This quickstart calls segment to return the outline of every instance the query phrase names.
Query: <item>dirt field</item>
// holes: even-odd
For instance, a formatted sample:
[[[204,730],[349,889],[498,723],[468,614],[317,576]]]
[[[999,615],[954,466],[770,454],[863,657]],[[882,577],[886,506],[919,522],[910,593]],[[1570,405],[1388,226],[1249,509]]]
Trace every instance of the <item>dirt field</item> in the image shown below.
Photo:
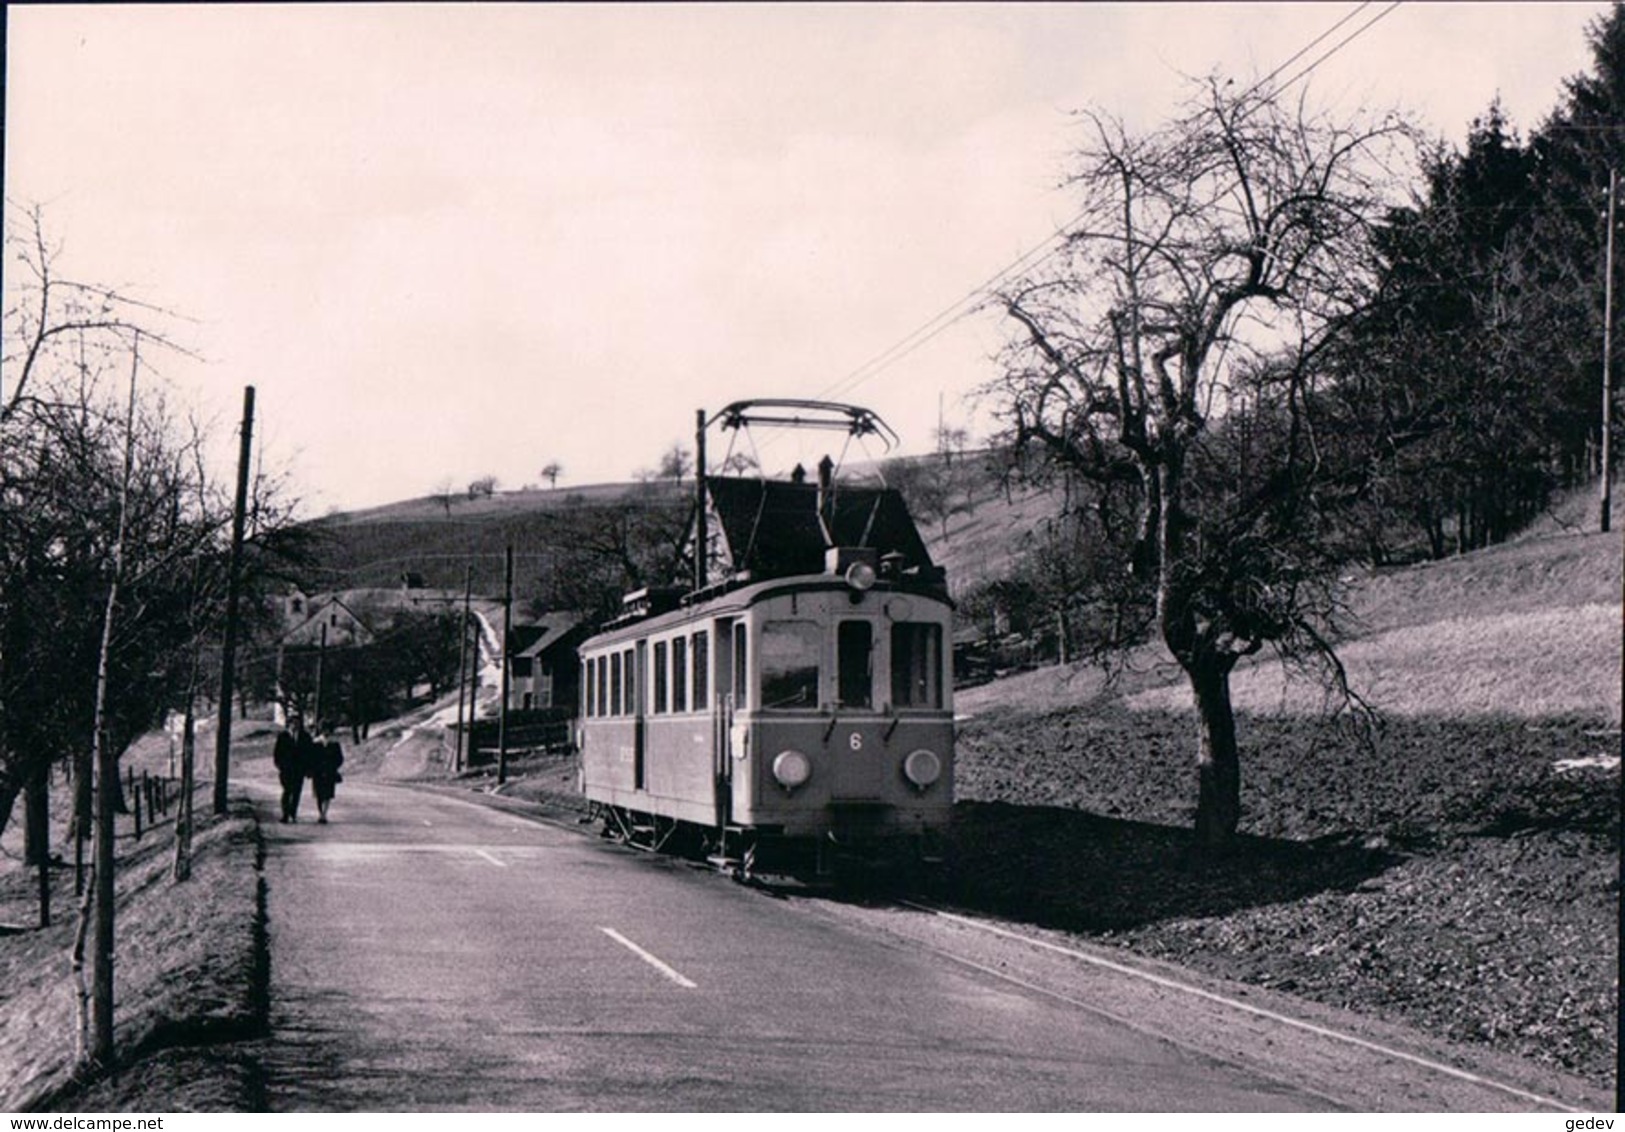
[[[1242,717],[1245,841],[1233,859],[1198,866],[1189,853],[1195,734],[1190,715],[1104,705],[1034,714],[990,708],[967,722],[960,736],[956,824],[958,899],[968,905],[1245,981],[1404,1022],[1450,1040],[1482,1043],[1610,1085],[1614,1074],[1619,859],[1616,851],[1619,733],[1585,720],[1454,722],[1390,719],[1370,747],[1313,720]]]

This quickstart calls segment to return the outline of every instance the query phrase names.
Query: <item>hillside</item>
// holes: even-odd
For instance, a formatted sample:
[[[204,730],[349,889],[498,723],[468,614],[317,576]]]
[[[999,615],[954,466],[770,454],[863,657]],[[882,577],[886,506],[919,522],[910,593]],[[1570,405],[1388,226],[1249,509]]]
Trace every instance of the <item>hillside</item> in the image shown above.
[[[492,597],[502,592],[504,547],[512,543],[518,565],[515,580],[522,598],[538,572],[554,562],[572,517],[618,506],[683,506],[690,485],[635,481],[546,490],[521,490],[447,501],[428,496],[326,517],[311,525],[320,535],[318,578],[333,588],[398,585],[403,574],[415,573],[427,586],[461,590],[464,566],[472,566],[474,593]],[[1352,639],[1369,640],[1416,623],[1423,612],[1430,623],[1496,611],[1500,634],[1567,632],[1564,622],[1541,613],[1556,608],[1619,604],[1621,563],[1602,541],[1583,534],[1594,525],[1594,493],[1587,489],[1558,502],[1545,517],[1514,542],[1464,556],[1403,568],[1359,572],[1351,577]],[[891,482],[904,490],[933,560],[946,568],[951,591],[957,596],[1010,573],[1024,553],[1039,543],[1064,504],[1061,491],[1002,484],[996,453],[961,453],[949,464],[934,456],[906,458],[885,465]],[[1616,532],[1623,517],[1616,502]]]
[[[402,523],[501,522],[541,512],[555,511],[584,503],[599,504],[617,502],[650,486],[638,480],[552,489],[522,489],[510,491],[495,491],[489,495],[473,496],[457,494],[444,501],[438,496],[424,496],[348,512],[337,512],[320,521],[324,525],[339,527]]]
[[[629,482],[545,490],[520,490],[473,498],[461,495],[444,502],[434,497],[421,497],[358,511],[333,513],[309,525],[317,535],[315,585],[323,589],[396,586],[410,572],[428,587],[462,590],[465,567],[472,569],[473,593],[491,598],[502,595],[505,547],[512,545],[516,562],[516,595],[521,601],[537,596],[537,576],[558,558],[559,547],[571,537],[565,532],[585,514],[606,512],[620,506],[682,506],[688,489],[677,484]]]
[[[1418,716],[1593,717],[1618,723],[1621,717],[1621,649],[1622,537],[1617,525],[1609,535],[1578,523],[1581,513],[1589,519],[1593,496],[1588,491],[1565,500],[1544,520],[1512,542],[1444,560],[1363,573],[1351,579],[1349,637],[1338,650],[1353,685],[1380,712]],[[1238,708],[1258,713],[1318,711],[1322,701],[1317,686],[1287,680],[1281,664],[1265,660],[1237,672],[1232,686]],[[1136,706],[1185,707],[1189,697],[1177,682],[1131,701]]]

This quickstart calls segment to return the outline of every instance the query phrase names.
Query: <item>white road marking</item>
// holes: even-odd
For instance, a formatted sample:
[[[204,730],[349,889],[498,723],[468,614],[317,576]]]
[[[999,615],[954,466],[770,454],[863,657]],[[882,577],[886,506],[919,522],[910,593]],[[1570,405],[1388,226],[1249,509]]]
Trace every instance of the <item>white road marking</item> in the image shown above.
[[[507,863],[499,859],[490,853],[483,849],[475,849],[476,854],[498,867],[504,868],[508,867]]]
[[[422,824],[428,827],[432,827],[433,823],[427,819],[422,819]]]
[[[683,987],[691,989],[697,988],[697,984],[687,978],[653,955],[612,928],[600,926],[599,930],[644,960],[672,981]]]
[[[906,905],[962,925],[1060,954],[1168,989],[1178,991],[1221,1004],[1237,1010],[1400,1060],[1440,1073],[1497,1090],[1562,1111],[1579,1112],[1561,1101],[1534,1093],[1390,1047],[1255,1006],[1162,976],[975,920],[904,900]]]

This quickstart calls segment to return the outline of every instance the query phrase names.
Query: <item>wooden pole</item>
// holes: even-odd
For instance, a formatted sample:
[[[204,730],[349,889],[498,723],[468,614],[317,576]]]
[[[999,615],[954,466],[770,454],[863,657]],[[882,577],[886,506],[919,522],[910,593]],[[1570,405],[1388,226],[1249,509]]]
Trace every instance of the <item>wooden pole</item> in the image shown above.
[[[497,781],[499,785],[506,783],[507,761],[507,724],[512,641],[511,636],[511,618],[513,575],[513,547],[511,543],[505,548],[505,568],[503,610],[503,630],[500,660],[500,693],[498,739],[498,770]]]
[[[314,728],[321,728],[323,724],[323,696],[325,657],[327,645],[327,625],[325,621],[320,627],[320,632],[315,685],[313,719]],[[313,728],[312,735],[317,732]]]
[[[471,645],[467,740],[465,750],[466,765],[472,763],[476,752],[477,699],[480,676],[481,633],[476,619]]]
[[[33,862],[38,870],[38,926],[45,929],[51,925],[50,895],[51,891],[49,871],[50,863],[49,797],[51,774],[49,762],[36,772],[27,790],[25,801],[25,818],[26,832],[30,833],[29,846],[34,855]]]
[[[195,756],[195,696],[189,692],[183,727],[180,781],[176,822],[176,851],[173,876],[177,882],[189,880],[190,874],[194,814],[193,803]]]
[[[705,412],[703,408],[696,411],[696,426],[695,497],[696,501],[693,575],[695,592],[704,589],[707,583],[707,560],[708,524],[705,481],[706,471],[706,448],[705,441],[706,429]]]
[[[240,435],[240,447],[229,561],[226,619],[223,638],[213,794],[213,809],[216,814],[223,815],[227,812],[227,792],[229,772],[231,718],[234,687],[235,651],[240,607],[240,574],[252,440],[255,391],[253,386],[246,386]]]
[[[1613,280],[1614,236],[1617,187],[1617,170],[1610,169],[1609,177],[1605,265],[1602,390],[1600,516],[1600,531],[1609,532],[1611,524],[1611,423],[1613,394],[1612,369]]]
[[[463,765],[464,704],[467,670],[468,636],[470,612],[472,564],[465,566],[465,595],[460,630],[459,680],[457,708],[457,725],[454,734],[454,750],[453,771],[460,774]]]

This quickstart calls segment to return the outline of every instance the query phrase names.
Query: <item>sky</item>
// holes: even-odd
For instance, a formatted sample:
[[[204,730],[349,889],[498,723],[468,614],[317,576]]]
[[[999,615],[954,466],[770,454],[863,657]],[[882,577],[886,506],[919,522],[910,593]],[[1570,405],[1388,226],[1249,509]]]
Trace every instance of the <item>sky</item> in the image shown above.
[[[198,357],[152,357],[153,376],[213,423],[222,477],[230,479],[244,386],[255,386],[258,457],[286,477],[309,515],[392,502],[493,475],[502,490],[543,483],[542,467],[562,464],[557,487],[626,479],[693,437],[695,412],[754,397],[830,398],[869,406],[900,435],[902,453],[930,451],[940,422],[981,436],[989,410],[971,395],[991,378],[1003,328],[972,301],[989,280],[1046,241],[1074,210],[1062,184],[1079,108],[1099,108],[1149,128],[1174,110],[1190,75],[1265,76],[1352,14],[1279,76],[1283,82],[1327,55],[1296,87],[1333,112],[1396,106],[1451,143],[1497,98],[1525,134],[1559,104],[1562,79],[1589,68],[1584,29],[1602,3],[996,4],[11,5],[8,10],[4,192],[11,205],[41,207],[64,270],[187,315],[181,338]],[[807,440],[752,432],[769,469],[810,452]]]

